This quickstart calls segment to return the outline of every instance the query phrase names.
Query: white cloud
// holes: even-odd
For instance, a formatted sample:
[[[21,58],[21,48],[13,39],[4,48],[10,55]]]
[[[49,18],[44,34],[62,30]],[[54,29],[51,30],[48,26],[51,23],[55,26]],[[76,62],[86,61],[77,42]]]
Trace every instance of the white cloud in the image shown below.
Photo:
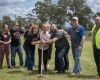
[[[14,8],[16,7],[11,8],[9,7],[5,7],[5,10],[2,6],[2,8],[0,8],[1,12],[0,11],[0,16],[3,16],[1,17],[6,16],[11,16],[13,18],[16,16],[14,15],[19,16],[24,16],[22,17],[26,16],[26,14],[31,12],[33,8],[34,7],[30,7],[26,9],[25,7],[18,7]]]
[[[20,2],[27,1],[25,0],[0,0],[0,3],[11,3]]]
[[[8,3],[6,4],[4,4],[0,5],[0,19],[2,19],[3,16],[11,16],[14,20],[15,14],[17,16],[21,16],[25,17],[27,15],[25,14],[31,13],[33,8],[33,4],[32,0],[28,0],[31,2],[29,2],[25,0],[1,0],[3,1],[0,0],[0,4],[3,3]],[[16,4],[19,3],[20,2],[20,4]],[[9,2],[11,4],[8,4]],[[6,2],[6,1],[7,1],[8,2]],[[13,1],[13,2],[12,3],[12,1]],[[25,1],[25,2],[24,3],[24,1]]]
[[[87,5],[91,8],[94,13],[98,12],[99,11],[100,13],[100,0],[87,0]]]

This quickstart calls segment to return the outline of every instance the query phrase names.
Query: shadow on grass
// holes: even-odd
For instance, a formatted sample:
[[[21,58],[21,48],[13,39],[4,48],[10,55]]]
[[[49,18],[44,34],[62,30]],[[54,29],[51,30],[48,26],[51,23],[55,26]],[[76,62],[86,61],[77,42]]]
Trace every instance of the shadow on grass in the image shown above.
[[[10,74],[21,74],[27,76],[29,76],[27,75],[32,76],[34,75],[38,77],[36,78],[43,79],[41,78],[46,78],[48,75],[49,77],[54,75],[57,76],[62,75],[63,76],[67,76],[69,78],[74,78],[87,80],[85,79],[89,80],[87,79],[93,80],[91,79],[96,80],[97,76],[95,75],[89,75],[81,74],[78,76],[72,76],[71,77],[70,72],[60,73],[62,74],[57,73],[57,71],[52,70],[48,70],[47,72],[44,72],[44,70],[42,75],[38,73],[38,70],[33,70],[32,74],[30,75],[28,74],[27,70],[26,72],[25,72],[17,68],[17,69],[12,70],[7,73]]]
[[[86,79],[90,79],[91,80],[92,79],[94,80],[98,77],[95,75],[87,75],[83,74],[76,76],[72,76],[69,74],[67,74],[69,78],[79,78]]]
[[[44,73],[45,76],[46,74],[49,75],[60,75],[67,76],[69,78],[76,78],[80,79],[78,78],[87,79],[91,79],[89,80],[93,79],[94,80],[98,77],[95,75],[89,75],[81,74],[77,76],[71,76],[70,72],[60,73],[62,74],[60,74],[53,70],[51,70],[49,71]]]
[[[9,70],[8,74],[22,74],[24,72],[20,70],[15,69],[17,70],[14,69],[10,71]]]

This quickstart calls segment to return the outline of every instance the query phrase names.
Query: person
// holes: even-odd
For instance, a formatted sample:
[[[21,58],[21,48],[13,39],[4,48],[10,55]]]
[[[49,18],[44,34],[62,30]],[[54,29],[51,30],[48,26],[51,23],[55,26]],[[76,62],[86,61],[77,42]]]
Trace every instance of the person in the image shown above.
[[[0,46],[1,44],[0,53],[0,68],[2,69],[3,60],[4,58],[4,53],[6,55],[6,59],[8,68],[11,68],[10,59],[10,49],[11,37],[8,27],[8,25],[6,23],[3,28],[3,30],[0,37],[0,44],[1,42]]]
[[[51,39],[53,39],[54,38],[56,34],[55,26],[56,25],[52,24],[50,26],[50,32],[49,32],[51,36],[50,40]],[[48,53],[49,57],[48,56],[50,62],[51,59],[52,53],[53,44],[52,42],[49,46],[49,55]],[[48,66],[49,68],[49,65]]]
[[[26,55],[26,58],[25,63],[27,68],[29,72],[29,74],[32,74],[33,66],[36,66],[34,65],[35,57],[35,45],[40,43],[39,39],[40,37],[38,32],[39,32],[38,26],[34,24],[32,24],[30,29],[28,33],[27,34],[25,41],[23,45]]]
[[[40,33],[40,37],[41,43],[39,44],[38,51],[38,55],[39,59],[38,57],[39,61],[38,59],[39,63],[38,61],[38,68],[40,74],[41,72],[41,68],[42,70],[41,65],[44,67],[44,71],[47,71],[47,67],[48,59],[49,55],[48,57],[49,51],[49,44],[46,44],[45,41],[49,40],[51,36],[48,31],[48,24],[43,24],[42,29],[42,31]],[[42,56],[43,53],[43,58]],[[42,60],[43,60],[43,61],[42,62]],[[42,65],[42,63],[43,63],[43,64]]]
[[[98,80],[100,80],[100,16],[96,16],[95,19],[95,25],[92,29],[92,42],[93,50],[94,58],[97,70],[99,76]]]
[[[31,28],[33,28],[34,25],[33,24],[32,22],[30,25],[27,26],[27,29],[25,30],[23,38],[24,37],[24,40],[26,40],[28,33],[30,33],[31,30],[33,30]],[[25,57],[25,64],[24,64],[24,67],[27,67],[27,56]],[[35,59],[33,58],[32,59],[34,59],[34,60],[32,60],[33,62],[32,63],[33,63],[33,66],[35,66]],[[24,50],[26,50],[25,47],[26,44],[25,45],[23,44],[23,48],[24,48]],[[34,48],[33,48],[34,49]],[[34,52],[34,51],[33,52]],[[34,54],[34,53],[33,53]]]
[[[10,31],[11,35],[11,64],[12,68],[15,68],[16,64],[15,62],[16,52],[18,54],[20,63],[20,66],[23,66],[23,54],[21,46],[21,38],[20,40],[21,34],[25,33],[19,28],[19,26],[18,22],[15,21],[13,27]]]
[[[74,76],[75,76],[80,74],[81,70],[80,58],[81,56],[83,45],[83,43],[85,39],[85,31],[84,27],[79,24],[79,22],[78,17],[72,17],[71,22],[71,26],[72,26],[69,30],[68,32],[70,36],[71,42],[72,52],[75,64],[74,63],[74,68],[72,73],[70,74]]]
[[[63,30],[58,30],[56,27],[55,31],[56,29],[56,34],[54,38],[47,41],[46,42],[46,43],[50,43],[55,42],[55,46],[56,50],[55,55],[55,67],[59,74],[60,73],[64,73],[65,71],[65,63],[66,63],[64,59],[64,58],[66,55],[66,51],[68,48],[66,47],[69,47],[69,43],[67,39],[68,37],[67,32],[66,32]],[[54,25],[53,24],[53,26],[54,26]]]

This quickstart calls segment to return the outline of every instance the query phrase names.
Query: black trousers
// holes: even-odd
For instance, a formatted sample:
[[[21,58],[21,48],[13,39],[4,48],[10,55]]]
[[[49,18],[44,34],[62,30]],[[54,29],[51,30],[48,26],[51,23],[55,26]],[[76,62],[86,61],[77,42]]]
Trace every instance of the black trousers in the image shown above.
[[[93,49],[95,62],[96,63],[97,71],[100,78],[100,49],[97,49],[96,45],[93,45]]]
[[[48,57],[49,49],[45,49],[47,50],[43,50],[43,60],[42,58],[43,62],[44,70],[47,71],[47,67]],[[41,60],[42,56],[41,58],[42,54],[42,50],[40,49],[38,49],[38,60],[39,58],[38,62],[38,66],[39,74],[41,71]]]

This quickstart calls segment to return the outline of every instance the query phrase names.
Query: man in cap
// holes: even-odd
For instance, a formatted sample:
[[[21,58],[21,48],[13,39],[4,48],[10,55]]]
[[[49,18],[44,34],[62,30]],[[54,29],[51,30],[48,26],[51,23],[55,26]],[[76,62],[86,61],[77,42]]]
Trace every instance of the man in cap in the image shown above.
[[[69,29],[68,33],[69,32],[71,40],[72,52],[75,64],[74,67],[73,71],[71,75],[77,75],[81,72],[81,68],[80,59],[82,51],[84,39],[85,39],[85,31],[83,26],[79,24],[79,20],[78,17],[73,17],[71,21],[71,26],[73,26]]]

